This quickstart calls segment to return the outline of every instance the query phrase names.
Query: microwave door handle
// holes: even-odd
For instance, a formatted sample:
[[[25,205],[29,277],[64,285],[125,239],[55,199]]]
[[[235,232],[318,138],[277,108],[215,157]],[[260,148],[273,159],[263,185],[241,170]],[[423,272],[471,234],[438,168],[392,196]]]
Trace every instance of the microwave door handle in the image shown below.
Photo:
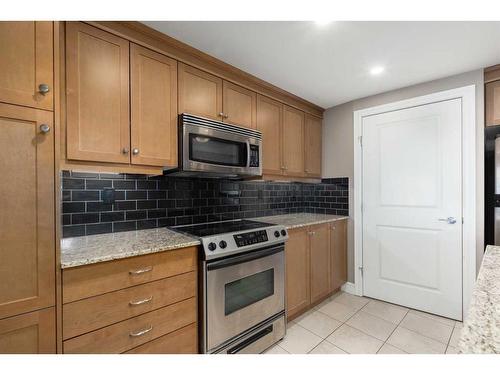
[[[246,143],[247,147],[247,163],[246,167],[249,168],[250,168],[250,162],[251,154],[250,143],[247,139]]]

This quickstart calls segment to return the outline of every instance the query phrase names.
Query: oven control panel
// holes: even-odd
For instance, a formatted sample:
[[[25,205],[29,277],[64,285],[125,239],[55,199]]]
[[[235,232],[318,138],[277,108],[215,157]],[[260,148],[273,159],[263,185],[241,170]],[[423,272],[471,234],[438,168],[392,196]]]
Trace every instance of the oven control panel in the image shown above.
[[[233,235],[235,241],[237,246],[239,247],[251,245],[269,241],[268,240],[268,238],[266,230],[260,230],[258,231],[250,232],[246,233],[238,234]]]

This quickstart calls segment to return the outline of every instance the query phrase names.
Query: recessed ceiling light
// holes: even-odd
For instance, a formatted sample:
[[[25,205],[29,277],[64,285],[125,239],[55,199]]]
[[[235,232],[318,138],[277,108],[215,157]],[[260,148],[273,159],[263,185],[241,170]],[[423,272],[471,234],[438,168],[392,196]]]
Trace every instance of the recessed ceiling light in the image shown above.
[[[379,75],[384,72],[385,68],[381,66],[376,66],[370,69],[370,74],[373,75]]]
[[[316,26],[320,27],[324,27],[330,24],[331,23],[333,22],[329,20],[317,20],[313,22],[317,25]]]

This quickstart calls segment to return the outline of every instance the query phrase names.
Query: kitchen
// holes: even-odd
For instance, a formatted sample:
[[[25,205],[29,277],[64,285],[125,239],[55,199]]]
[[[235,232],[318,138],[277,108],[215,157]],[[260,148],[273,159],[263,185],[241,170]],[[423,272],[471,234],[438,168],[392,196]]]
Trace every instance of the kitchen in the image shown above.
[[[243,70],[229,60],[238,50],[234,42],[250,31],[258,43],[270,29],[300,34],[305,28],[333,34],[332,26],[308,22],[253,24],[151,21],[75,21],[0,21],[0,110],[2,175],[0,257],[0,353],[87,354],[415,354],[500,353],[496,336],[498,313],[498,249],[494,229],[495,146],[485,149],[485,128],[493,145],[500,122],[500,57],[485,54],[478,66],[384,90],[335,99],[336,106],[305,99]],[[223,32],[228,35],[227,58],[217,57],[211,39]],[[397,26],[346,23],[347,30]],[[479,34],[500,32],[498,22],[487,22]],[[375,77],[385,72],[377,65],[370,74]],[[456,25],[457,32],[468,25]]]

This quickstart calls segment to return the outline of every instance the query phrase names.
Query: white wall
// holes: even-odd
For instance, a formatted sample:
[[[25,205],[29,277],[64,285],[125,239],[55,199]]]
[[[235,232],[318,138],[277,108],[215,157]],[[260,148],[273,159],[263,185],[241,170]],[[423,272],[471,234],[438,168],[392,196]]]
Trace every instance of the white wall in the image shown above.
[[[484,98],[484,92],[483,69],[469,72],[384,93],[360,99],[330,108],[325,112],[323,127],[323,147],[322,174],[323,178],[336,177],[349,177],[349,210],[351,218],[353,213],[353,180],[354,166],[353,159],[354,155],[353,136],[353,112],[362,109],[455,88],[476,84],[476,189],[477,193],[476,200],[476,224],[477,240],[476,244],[477,258],[477,270],[481,263],[484,247]],[[354,282],[354,246],[353,221],[349,219],[348,236],[348,280]],[[383,77],[378,77],[374,79],[383,79]]]

